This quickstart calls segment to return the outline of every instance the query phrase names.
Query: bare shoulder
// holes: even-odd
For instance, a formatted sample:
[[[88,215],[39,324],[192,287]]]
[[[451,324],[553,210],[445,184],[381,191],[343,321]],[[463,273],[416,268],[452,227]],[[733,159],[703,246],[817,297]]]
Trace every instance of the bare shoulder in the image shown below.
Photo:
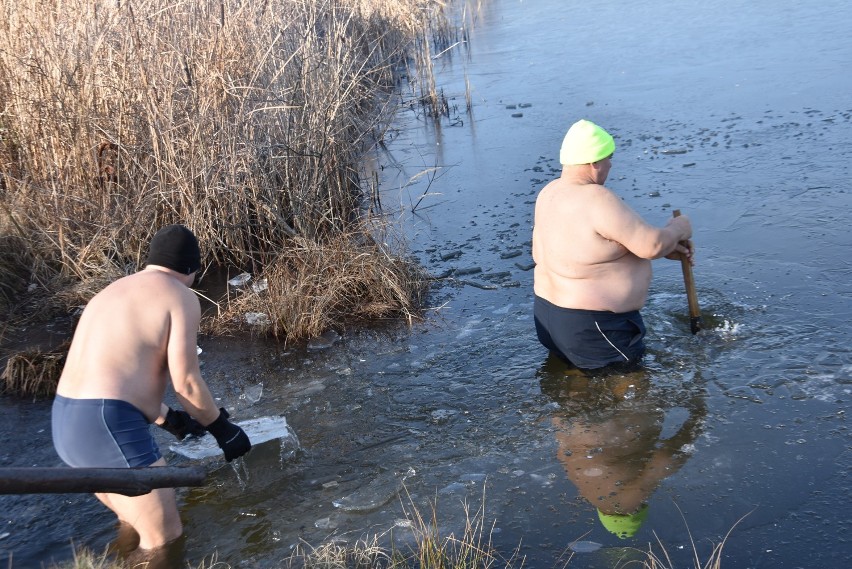
[[[536,207],[544,213],[549,212],[553,207],[563,208],[572,204],[585,200],[585,194],[583,186],[572,184],[561,178],[556,178],[543,187],[539,193],[536,200]]]
[[[626,207],[622,198],[614,191],[604,185],[594,184],[585,185],[589,199],[598,202],[601,207]]]
[[[558,189],[562,184],[562,180],[558,178],[551,181],[542,188],[538,193],[536,200],[537,203],[548,201],[558,194]]]
[[[595,223],[599,223],[609,225],[613,223],[620,224],[628,220],[633,220],[638,217],[634,210],[614,191],[602,185],[589,185],[587,188],[587,195],[586,199],[590,214]]]

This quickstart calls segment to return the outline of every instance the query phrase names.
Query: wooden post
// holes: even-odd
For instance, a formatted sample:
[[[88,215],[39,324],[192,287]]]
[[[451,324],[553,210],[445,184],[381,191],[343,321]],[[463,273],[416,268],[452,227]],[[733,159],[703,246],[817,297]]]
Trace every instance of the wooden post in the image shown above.
[[[681,262],[682,270],[687,296],[690,321],[690,328],[693,335],[697,334],[701,329],[701,317],[693,275],[692,266],[689,260],[685,255],[681,255]],[[680,210],[673,210],[673,216],[677,217],[681,215]]]
[[[206,469],[202,467],[164,467],[115,468],[39,468],[0,468],[0,494],[76,493],[86,493],[103,492],[135,496],[146,494],[156,488],[195,486],[202,486],[206,477]]]

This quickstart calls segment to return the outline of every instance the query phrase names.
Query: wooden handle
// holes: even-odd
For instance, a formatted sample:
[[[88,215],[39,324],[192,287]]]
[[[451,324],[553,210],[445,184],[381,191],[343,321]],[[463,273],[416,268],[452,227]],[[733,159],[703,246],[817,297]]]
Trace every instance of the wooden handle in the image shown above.
[[[700,309],[695,288],[692,266],[686,255],[681,255],[681,265],[687,296],[690,321],[690,326],[692,334],[696,334],[701,328],[701,318]],[[673,210],[673,216],[677,217],[681,215],[680,210]]]

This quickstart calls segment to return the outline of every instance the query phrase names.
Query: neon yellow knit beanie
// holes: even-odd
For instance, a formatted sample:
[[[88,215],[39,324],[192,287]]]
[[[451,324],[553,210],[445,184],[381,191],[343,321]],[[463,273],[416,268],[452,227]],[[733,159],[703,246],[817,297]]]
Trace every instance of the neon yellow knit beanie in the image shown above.
[[[582,119],[578,121],[571,126],[564,138],[560,153],[560,163],[565,165],[589,164],[603,159],[614,153],[615,144],[612,136],[599,126],[590,121]]]
[[[648,514],[648,504],[643,504],[637,512],[628,515],[610,514],[605,514],[598,509],[598,516],[603,526],[609,531],[621,539],[625,539],[634,535],[638,531]]]

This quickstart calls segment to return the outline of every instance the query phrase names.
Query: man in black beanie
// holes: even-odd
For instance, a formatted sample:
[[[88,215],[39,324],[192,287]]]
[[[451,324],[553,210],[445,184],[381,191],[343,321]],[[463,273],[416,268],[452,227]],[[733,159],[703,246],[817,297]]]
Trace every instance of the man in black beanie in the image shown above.
[[[182,225],[169,225],[159,230],[152,239],[146,269],[117,280],[93,297],[80,318],[58,386],[52,412],[53,443],[61,459],[71,467],[103,467],[122,468],[166,465],[149,428],[152,422],[181,439],[188,435],[213,434],[228,461],[246,454],[252,446],[244,430],[230,422],[226,410],[218,408],[201,374],[196,348],[201,311],[198,298],[190,289],[201,264],[199,244],[192,232]],[[179,538],[183,532],[173,488],[163,488],[135,497],[109,493],[96,493],[97,498],[118,515],[119,522],[130,525],[138,533],[140,550],[152,552]],[[169,380],[183,410],[170,409],[163,401]]]
[[[155,234],[150,243],[147,265],[155,265],[167,268],[179,273],[187,275],[196,272],[200,269],[200,249],[196,237],[189,229],[182,225],[175,224],[163,227]]]

